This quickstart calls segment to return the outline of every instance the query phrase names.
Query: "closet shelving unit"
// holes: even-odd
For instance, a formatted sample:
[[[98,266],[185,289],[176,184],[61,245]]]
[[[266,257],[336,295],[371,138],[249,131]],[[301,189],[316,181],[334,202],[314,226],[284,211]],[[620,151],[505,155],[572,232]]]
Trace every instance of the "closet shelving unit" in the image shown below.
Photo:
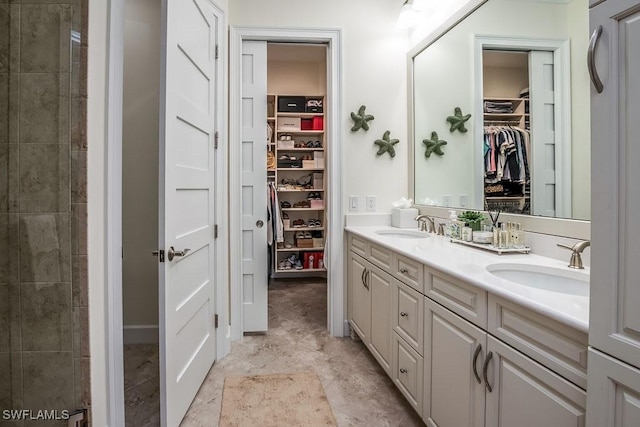
[[[515,126],[524,129],[530,129],[529,98],[523,97],[514,98],[508,97],[483,97],[483,118],[485,126],[494,125]],[[505,196],[493,196],[485,194],[486,207],[489,209],[500,207],[504,212],[515,212],[520,213],[524,211],[530,202],[530,183],[522,184],[521,195]],[[511,113],[490,113],[485,111],[484,104],[485,101],[504,102],[509,102],[512,104]]]
[[[268,149],[272,151],[276,160],[276,168],[268,171],[269,178],[275,181],[279,203],[288,202],[291,207],[281,207],[281,213],[289,217],[289,222],[285,221],[284,234],[285,245],[291,247],[278,247],[274,243],[274,272],[278,274],[324,273],[327,269],[319,266],[319,254],[324,252],[326,229],[326,179],[325,174],[326,160],[325,149],[327,141],[325,137],[324,112],[278,112],[278,98],[283,95],[273,94],[268,96],[268,121],[274,130],[272,139],[268,144]],[[305,120],[319,118],[323,127],[308,130],[296,129],[282,129],[281,122],[291,118]],[[281,262],[286,260],[292,254],[296,254],[306,267],[302,269],[280,269]],[[289,158],[301,163],[298,167],[285,167],[277,163],[281,157]],[[302,239],[304,246],[299,246],[300,239],[296,238],[297,233],[307,233],[313,237]],[[313,267],[309,267],[305,261],[305,254],[314,254]],[[308,207],[293,207],[304,200],[315,205]],[[302,148],[297,146],[304,141],[305,146],[309,141],[313,143],[317,141],[316,146]],[[306,99],[319,99],[324,101],[324,95],[305,96]],[[301,180],[309,183],[310,188],[294,184]],[[295,220],[303,220],[306,226],[293,226]],[[316,202],[308,200],[309,195],[320,195]],[[282,135],[291,137],[291,141],[280,141]],[[321,225],[309,227],[309,219]]]

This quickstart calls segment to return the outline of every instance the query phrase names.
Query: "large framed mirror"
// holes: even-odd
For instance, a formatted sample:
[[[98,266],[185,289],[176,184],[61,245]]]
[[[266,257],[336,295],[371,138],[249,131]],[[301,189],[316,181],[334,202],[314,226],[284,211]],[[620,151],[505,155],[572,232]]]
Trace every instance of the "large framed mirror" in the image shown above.
[[[590,219],[590,140],[589,81],[586,59],[588,44],[588,0],[479,0],[455,21],[427,37],[409,54],[412,153],[410,166],[415,204],[479,210],[492,210],[534,216],[586,220]],[[459,116],[472,115],[465,123],[466,133],[454,128],[447,118],[460,108]],[[428,145],[433,146],[434,136],[447,144],[441,145],[443,156],[433,151],[426,155]]]

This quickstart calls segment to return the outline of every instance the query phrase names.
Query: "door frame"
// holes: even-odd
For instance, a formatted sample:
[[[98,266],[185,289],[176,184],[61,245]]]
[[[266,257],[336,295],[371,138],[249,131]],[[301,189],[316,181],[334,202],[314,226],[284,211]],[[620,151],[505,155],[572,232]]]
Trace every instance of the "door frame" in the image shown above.
[[[88,231],[89,328],[91,365],[92,424],[97,426],[124,425],[124,400],[122,274],[122,155],[123,73],[125,4],[124,0],[110,0],[89,8],[89,30],[87,86],[88,90],[87,110],[88,160],[87,189],[89,202],[87,215]],[[215,306],[220,318],[220,326],[216,333],[216,361],[229,353],[231,344],[229,322],[227,284],[229,280],[228,258],[229,230],[229,214],[226,203],[228,199],[228,147],[224,142],[228,140],[228,113],[225,107],[228,94],[227,12],[216,0],[207,0],[220,14],[219,42],[220,50],[219,97],[216,101],[218,114],[216,120],[221,143],[216,155],[216,220],[219,230],[216,248]]]
[[[549,51],[553,53],[554,59],[554,80],[561,83],[560,89],[554,92],[556,134],[562,143],[556,145],[556,214],[556,218],[571,218],[571,170],[572,160],[571,147],[572,143],[571,136],[571,84],[570,43],[569,39],[544,39],[525,37],[496,36],[474,35],[474,96],[476,100],[482,100],[483,92],[483,49],[520,50],[528,50]],[[482,141],[484,127],[482,102],[476,102],[474,108],[475,121],[474,126],[474,141]],[[482,172],[484,155],[482,145],[474,144],[474,164],[478,172]],[[475,190],[476,195],[475,206],[484,206],[484,193],[483,180],[478,180]]]
[[[327,160],[328,188],[328,216],[329,230],[326,241],[327,255],[324,260],[328,268],[327,285],[328,316],[327,325],[331,336],[345,336],[344,293],[344,261],[342,253],[344,221],[342,206],[343,195],[342,150],[339,143],[342,130],[341,110],[342,106],[342,38],[340,29],[254,27],[250,26],[231,26],[230,30],[229,97],[230,114],[229,143],[230,166],[229,184],[230,270],[230,279],[231,335],[232,341],[243,337],[242,270],[242,233],[241,190],[242,184],[241,163],[242,159],[240,143],[233,143],[241,140],[241,72],[242,42],[251,40],[273,42],[328,43],[327,95],[329,107],[325,113],[327,117],[329,142]]]

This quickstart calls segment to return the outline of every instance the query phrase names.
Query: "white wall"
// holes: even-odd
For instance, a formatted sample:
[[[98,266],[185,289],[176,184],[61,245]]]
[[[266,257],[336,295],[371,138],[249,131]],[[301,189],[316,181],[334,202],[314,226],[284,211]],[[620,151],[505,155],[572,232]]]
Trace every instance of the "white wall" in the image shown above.
[[[158,168],[159,108],[161,13],[159,0],[125,0],[125,28],[123,113],[123,286],[124,326],[158,326],[158,259],[150,255],[153,250],[157,250],[158,240]]]
[[[390,212],[391,202],[407,194],[408,188],[407,164],[408,160],[406,90],[406,55],[409,44],[408,31],[396,29],[395,25],[402,0],[326,0],[313,2],[294,0],[234,0],[230,2],[229,25],[284,27],[342,28],[343,53],[342,110],[344,131],[340,142],[344,150],[344,181],[345,207],[348,195],[360,195],[362,212],[364,208],[364,196],[376,195],[378,211]],[[363,104],[367,106],[367,113],[376,116],[368,132],[351,133],[350,129],[353,125],[349,115]],[[391,138],[398,138],[400,142],[396,147],[396,157],[392,160],[387,154],[377,158],[374,141],[381,138],[385,130],[391,130]]]

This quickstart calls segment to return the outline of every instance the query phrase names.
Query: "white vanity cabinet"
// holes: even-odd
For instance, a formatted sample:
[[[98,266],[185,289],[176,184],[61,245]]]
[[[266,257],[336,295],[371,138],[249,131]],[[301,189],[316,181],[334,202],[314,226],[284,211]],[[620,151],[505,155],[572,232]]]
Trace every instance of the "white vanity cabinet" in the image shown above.
[[[589,427],[613,427],[640,426],[640,282],[638,278],[637,267],[640,256],[640,223],[637,218],[640,207],[640,193],[637,186],[640,181],[640,142],[640,73],[640,3],[636,0],[608,0],[601,2],[590,2],[590,29],[592,35],[591,136],[592,213],[591,230],[591,284],[589,349],[589,393],[587,421]]]
[[[586,391],[532,359],[542,360],[573,379],[586,379],[586,334],[567,328],[528,310],[489,294],[488,326],[483,329],[471,323],[477,316],[467,314],[468,320],[426,297],[425,310],[424,392],[423,419],[429,427],[528,426],[585,426]],[[449,282],[450,293],[460,297],[474,295],[482,295],[483,291],[467,285],[455,293],[456,284]],[[492,335],[501,335],[514,345],[522,348],[526,356]],[[444,306],[456,307],[460,302],[448,302]],[[567,365],[580,367],[570,370]]]
[[[407,400],[422,417],[428,427],[536,426],[573,427],[585,426],[587,359],[587,334],[430,266],[426,266],[402,254],[368,240],[356,234],[349,233],[348,317],[353,333],[361,338]]]

